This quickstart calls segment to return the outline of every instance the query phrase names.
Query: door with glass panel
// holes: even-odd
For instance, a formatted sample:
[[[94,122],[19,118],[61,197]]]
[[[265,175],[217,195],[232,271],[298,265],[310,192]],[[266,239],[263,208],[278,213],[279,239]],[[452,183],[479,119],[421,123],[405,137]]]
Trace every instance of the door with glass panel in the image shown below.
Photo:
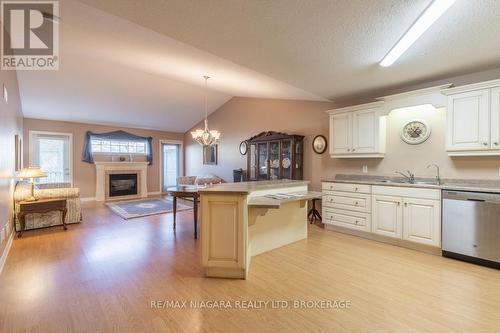
[[[177,179],[181,174],[181,145],[173,143],[161,143],[162,167],[161,174],[162,172],[162,188],[164,192],[167,187],[174,186],[177,184]]]
[[[71,165],[72,145],[72,136],[71,134],[30,131],[30,149],[29,160],[30,166],[38,166],[46,175],[46,177],[37,179],[37,183],[53,183],[68,184],[72,185],[72,169]]]

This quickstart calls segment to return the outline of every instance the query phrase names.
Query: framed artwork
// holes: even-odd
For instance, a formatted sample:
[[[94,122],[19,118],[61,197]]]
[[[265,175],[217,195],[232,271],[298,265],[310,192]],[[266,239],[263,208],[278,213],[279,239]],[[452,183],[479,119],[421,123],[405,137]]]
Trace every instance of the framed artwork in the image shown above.
[[[212,145],[208,146],[204,146],[203,149],[203,164],[208,165],[217,165],[217,163],[218,145]]]
[[[321,135],[316,135],[313,140],[312,145],[314,152],[318,154],[322,154],[326,151],[327,147],[327,140],[325,136]]]
[[[22,169],[22,141],[21,136],[16,134],[15,137],[15,170],[16,172]]]

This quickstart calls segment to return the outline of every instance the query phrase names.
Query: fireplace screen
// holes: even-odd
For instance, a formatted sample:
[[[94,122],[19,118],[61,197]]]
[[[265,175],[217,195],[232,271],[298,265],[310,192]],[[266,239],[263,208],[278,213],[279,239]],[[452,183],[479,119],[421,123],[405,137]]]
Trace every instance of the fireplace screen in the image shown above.
[[[132,195],[138,195],[137,184],[137,174],[109,174],[109,197]]]

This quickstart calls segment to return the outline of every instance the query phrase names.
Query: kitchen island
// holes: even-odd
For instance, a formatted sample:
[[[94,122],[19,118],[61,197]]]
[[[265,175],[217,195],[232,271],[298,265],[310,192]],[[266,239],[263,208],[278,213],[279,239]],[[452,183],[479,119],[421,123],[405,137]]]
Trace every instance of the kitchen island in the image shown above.
[[[294,242],[307,238],[307,200],[314,198],[321,197],[321,193],[308,191],[308,181],[286,180],[233,183],[219,184],[199,190],[202,216],[201,227],[202,255],[202,263],[207,277],[233,278],[246,278],[249,272],[251,257]]]

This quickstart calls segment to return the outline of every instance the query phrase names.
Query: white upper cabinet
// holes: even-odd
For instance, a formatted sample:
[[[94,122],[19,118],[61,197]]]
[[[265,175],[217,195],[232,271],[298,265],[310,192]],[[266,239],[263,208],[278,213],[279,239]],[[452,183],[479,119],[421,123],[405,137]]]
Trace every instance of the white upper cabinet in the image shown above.
[[[330,155],[342,154],[346,154],[350,152],[352,143],[351,142],[352,136],[351,132],[352,128],[352,115],[349,113],[344,113],[330,116],[330,143]]]
[[[385,138],[386,134],[385,123],[385,117],[381,112],[381,102],[376,102],[357,106],[327,111],[330,115],[330,154],[332,158],[384,157],[385,152]]]
[[[487,150],[490,146],[489,89],[482,89],[484,90],[473,91],[456,94],[448,96],[447,125],[448,129],[447,136],[447,146],[448,150]]]
[[[352,150],[355,153],[376,153],[378,144],[378,130],[379,132],[378,119],[376,110],[369,110],[367,111],[361,111],[353,112],[352,117],[353,121]]]
[[[500,150],[500,86],[492,89],[491,90],[490,100],[491,108],[490,116],[491,120],[491,148],[494,150]]]
[[[448,97],[447,112],[446,149],[451,157],[452,156],[500,155],[500,80],[491,81],[442,90]]]

